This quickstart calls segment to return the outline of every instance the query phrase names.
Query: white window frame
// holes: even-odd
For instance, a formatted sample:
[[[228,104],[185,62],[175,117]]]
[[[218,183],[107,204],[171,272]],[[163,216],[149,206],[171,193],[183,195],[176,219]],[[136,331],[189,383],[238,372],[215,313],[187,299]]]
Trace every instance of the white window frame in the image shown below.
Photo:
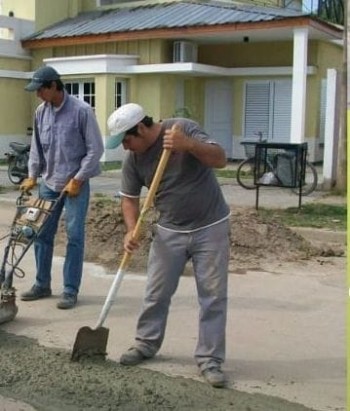
[[[64,84],[66,88],[69,84],[73,89],[73,87],[78,90],[74,90],[74,92],[69,94],[71,94],[80,100],[87,102],[95,111],[96,101],[96,97],[95,82],[91,80],[74,80],[70,81],[65,81]],[[86,85],[89,85],[90,89],[90,92],[86,93],[85,88]]]
[[[119,78],[115,80],[115,89],[114,108],[116,109],[127,102],[127,80]]]

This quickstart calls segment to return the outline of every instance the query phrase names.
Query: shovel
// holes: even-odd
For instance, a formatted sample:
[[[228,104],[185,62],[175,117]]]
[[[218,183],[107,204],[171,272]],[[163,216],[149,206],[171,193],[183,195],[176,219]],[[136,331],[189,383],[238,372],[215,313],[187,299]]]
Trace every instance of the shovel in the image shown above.
[[[106,351],[109,329],[102,326],[113,303],[115,296],[123,278],[127,266],[131,256],[131,254],[125,251],[121,262],[103,306],[97,323],[94,330],[87,326],[80,328],[75,341],[71,358],[72,361],[77,361],[84,356],[88,357],[99,356],[103,358],[107,355]],[[133,238],[137,240],[139,238],[141,225],[146,213],[152,205],[154,197],[159,185],[161,179],[170,156],[171,150],[164,149],[148,192],[144,203],[139,215],[133,234]]]

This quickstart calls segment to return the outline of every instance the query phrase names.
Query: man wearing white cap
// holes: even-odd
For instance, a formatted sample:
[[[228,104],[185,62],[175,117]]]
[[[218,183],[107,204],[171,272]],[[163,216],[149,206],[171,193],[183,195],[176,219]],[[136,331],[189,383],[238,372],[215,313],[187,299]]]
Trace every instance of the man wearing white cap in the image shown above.
[[[195,352],[195,358],[201,374],[209,384],[215,387],[224,387],[225,379],[221,366],[225,358],[225,336],[227,305],[227,278],[229,254],[229,216],[230,212],[212,168],[223,168],[226,164],[226,156],[224,150],[200,128],[196,122],[182,118],[168,119],[155,123],[138,104],[131,103],[122,106],[110,115],[107,123],[112,136],[107,141],[106,148],[114,148],[121,144],[128,151],[123,164],[120,194],[122,210],[127,232],[124,239],[124,249],[128,252],[134,252],[139,244],[131,238],[139,215],[141,190],[143,186],[150,187],[152,179],[163,149],[171,149],[171,155],[155,198],[155,206],[160,216],[154,228],[153,237],[149,255],[146,292],[141,313],[138,320],[135,344],[121,356],[120,361],[122,365],[136,365],[154,356],[160,348],[163,341],[171,299],[177,288],[180,277],[188,260],[192,261],[200,308],[198,341]]]
[[[29,163],[29,176],[20,186],[21,190],[28,191],[35,187],[40,174],[39,197],[46,200],[54,200],[59,198],[62,192],[66,193],[55,207],[54,211],[35,241],[36,278],[32,288],[21,295],[21,300],[30,301],[50,297],[52,293],[51,286],[51,273],[54,243],[54,239],[63,207],[65,208],[65,224],[67,235],[67,242],[65,259],[63,269],[63,293],[57,304],[59,309],[68,309],[76,306],[82,275],[84,252],[85,220],[87,214],[90,192],[89,179],[101,173],[99,161],[104,150],[101,134],[92,108],[86,103],[68,94],[65,90],[59,74],[53,67],[43,66],[36,70],[29,84],[24,88],[28,91],[35,91],[38,97],[43,100],[35,112],[34,125],[34,133],[31,144]]]

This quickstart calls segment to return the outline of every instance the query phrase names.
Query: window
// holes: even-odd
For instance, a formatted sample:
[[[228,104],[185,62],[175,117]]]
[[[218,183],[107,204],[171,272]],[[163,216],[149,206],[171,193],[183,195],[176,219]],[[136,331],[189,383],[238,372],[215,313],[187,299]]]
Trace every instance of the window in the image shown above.
[[[95,107],[95,83],[93,82],[85,82],[81,81],[79,82],[67,82],[65,83],[65,87],[68,93],[86,102],[94,109]]]
[[[115,85],[115,109],[126,103],[127,89],[127,84],[125,80],[116,80]]]
[[[251,81],[246,83],[245,90],[244,130],[244,139],[257,139],[257,133],[262,131],[264,139],[271,141],[288,143],[290,140],[291,118],[292,80],[276,80],[274,81]]]

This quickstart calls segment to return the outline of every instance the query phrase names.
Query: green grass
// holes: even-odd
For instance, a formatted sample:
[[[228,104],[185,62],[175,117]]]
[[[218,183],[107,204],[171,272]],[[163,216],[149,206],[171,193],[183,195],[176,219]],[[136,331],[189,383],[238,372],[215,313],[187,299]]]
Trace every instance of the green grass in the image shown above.
[[[114,161],[110,162],[102,163],[101,166],[102,171],[106,171],[115,170],[121,169],[122,162],[120,161]]]
[[[218,177],[227,178],[236,178],[236,174],[237,174],[236,170],[230,169],[215,169],[214,171],[216,176]]]
[[[228,178],[235,178],[236,176],[236,170],[227,168],[225,169],[215,169],[215,173],[217,177]],[[101,167],[102,171],[118,170],[121,169],[122,163],[121,161],[113,161],[111,162],[101,163]]]
[[[260,208],[258,213],[264,218],[276,220],[288,226],[322,228],[334,230],[346,230],[347,209],[345,205],[332,205],[319,203],[317,204],[306,204],[301,206],[301,208],[273,209],[275,210],[270,209]]]

